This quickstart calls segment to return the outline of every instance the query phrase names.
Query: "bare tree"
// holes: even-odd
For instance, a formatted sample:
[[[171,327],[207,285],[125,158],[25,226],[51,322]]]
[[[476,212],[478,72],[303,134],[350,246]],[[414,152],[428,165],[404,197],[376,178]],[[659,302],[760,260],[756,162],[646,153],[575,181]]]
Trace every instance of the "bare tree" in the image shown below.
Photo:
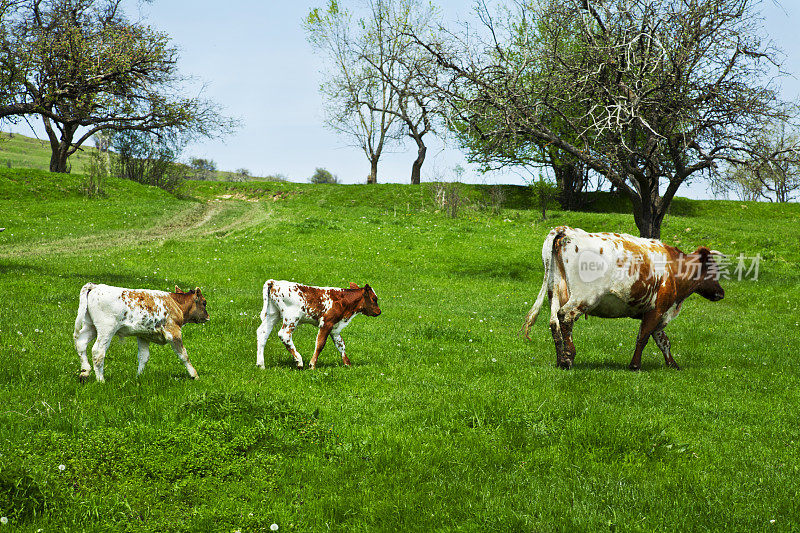
[[[385,37],[386,25],[379,19],[386,14],[381,1],[370,2],[367,17],[355,20],[351,12],[340,9],[337,0],[330,0],[326,9],[315,8],[311,10],[304,24],[308,39],[314,48],[323,54],[328,63],[324,74],[326,78],[320,89],[326,102],[326,125],[363,150],[370,163],[369,183],[377,183],[379,161],[385,147],[398,138],[399,132],[395,126],[397,114],[388,110],[395,110],[397,105],[397,94],[380,71],[393,72],[396,67],[396,55],[393,50],[394,44]],[[363,61],[363,50],[371,49],[371,55],[377,67]]]
[[[526,20],[530,38],[510,55],[508,43],[517,38],[510,24],[499,24],[481,2],[482,33],[449,33],[447,39],[433,40],[417,35],[415,40],[451,74],[439,93],[449,102],[453,115],[488,143],[527,138],[560,149],[605,177],[630,199],[635,222],[642,236],[658,238],[664,217],[679,187],[694,175],[711,171],[720,161],[743,162],[749,151],[748,132],[768,118],[786,117],[786,108],[780,105],[770,77],[778,55],[761,37],[755,0],[708,0],[703,2],[671,0],[531,0],[516,2],[515,21]],[[496,118],[486,127],[479,111],[490,109]]]
[[[369,2],[375,27],[380,27],[380,33],[376,32],[376,38],[386,42],[382,47],[367,46],[360,51],[360,58],[379,73],[384,83],[388,84],[395,95],[394,105],[386,108],[377,107],[370,101],[359,102],[373,111],[387,113],[399,120],[403,133],[414,141],[418,153],[412,164],[411,184],[420,184],[422,167],[427,153],[424,137],[435,130],[433,119],[437,104],[436,91],[439,66],[432,58],[417,47],[409,35],[429,33],[433,26],[433,20],[437,13],[434,7],[419,0],[379,0]],[[391,54],[387,59],[386,53]]]

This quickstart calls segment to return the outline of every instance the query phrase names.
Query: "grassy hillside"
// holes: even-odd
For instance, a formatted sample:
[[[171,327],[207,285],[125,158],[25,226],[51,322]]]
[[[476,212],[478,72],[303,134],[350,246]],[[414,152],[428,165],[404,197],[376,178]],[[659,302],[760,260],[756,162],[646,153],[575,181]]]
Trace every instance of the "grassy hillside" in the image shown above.
[[[49,170],[51,152],[49,142],[46,136],[42,139],[38,139],[14,133],[0,133],[0,167],[9,168],[27,168],[43,170]],[[77,173],[84,172],[89,162],[91,151],[96,149],[88,144],[69,158],[72,171]]]
[[[523,189],[509,189],[514,205],[497,215],[471,207],[453,221],[435,209],[429,188],[400,185],[317,186],[283,183],[189,183],[183,199],[126,181],[109,180],[107,199],[86,199],[79,194],[80,177],[0,169],[0,335],[0,511],[14,530],[267,531],[273,522],[283,531],[356,530],[579,531],[794,530],[800,511],[800,396],[797,340],[800,299],[800,205],[681,200],[665,222],[664,240],[688,251],[701,243],[730,253],[763,256],[758,281],[722,281],[727,298],[715,304],[693,296],[668,330],[681,372],[667,369],[655,344],[647,345],[641,373],[628,372],[638,321],[583,319],[575,326],[576,362],[571,372],[558,370],[548,325],[537,322],[530,342],[518,337],[520,325],[541,284],[540,243],[552,225],[567,224],[595,230],[635,232],[633,220],[607,198],[585,213],[556,212],[545,223],[527,203]],[[106,384],[78,382],[79,361],[71,341],[79,289],[87,281],[160,289],[202,286],[212,320],[183,328],[186,347],[201,380],[193,382],[169,348],[154,346],[145,374],[136,378],[136,341],[113,342],[106,359]],[[266,371],[255,367],[255,345],[263,282],[270,277],[330,286],[369,282],[376,290],[384,313],[378,318],[358,317],[342,332],[353,367],[345,369],[332,342],[325,348],[316,371],[296,371],[274,331],[266,347]],[[313,351],[314,327],[300,326],[294,340],[306,360]],[[473,205],[488,198],[486,189],[468,188]]]
[[[15,133],[6,133],[0,132],[0,168],[20,168],[44,170],[49,170],[51,151],[49,142],[46,138],[38,139]],[[91,143],[87,143],[68,159],[68,163],[73,173],[79,174],[87,171],[90,160],[90,154],[96,150]],[[234,172],[221,170],[213,172],[213,178],[222,181],[237,181],[242,178]],[[253,177],[249,179],[257,181],[275,181],[274,177]],[[191,173],[187,166],[187,174]]]

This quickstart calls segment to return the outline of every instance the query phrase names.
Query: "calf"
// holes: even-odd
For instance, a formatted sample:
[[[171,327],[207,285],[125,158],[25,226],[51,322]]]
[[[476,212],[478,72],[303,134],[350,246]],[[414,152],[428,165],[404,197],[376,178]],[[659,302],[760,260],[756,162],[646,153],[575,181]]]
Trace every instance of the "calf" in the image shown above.
[[[298,368],[303,368],[303,359],[292,342],[292,333],[300,323],[310,323],[318,326],[319,330],[316,340],[316,348],[309,365],[314,370],[319,355],[326,343],[328,335],[332,337],[345,365],[350,367],[350,362],[345,353],[345,345],[340,333],[349,323],[355,315],[360,313],[369,316],[379,316],[381,312],[375,292],[367,283],[363,288],[352,282],[347,289],[324,287],[313,287],[287,281],[268,280],[263,287],[263,308],[261,314],[262,323],[257,331],[257,366],[264,369],[264,346],[277,320],[282,317],[282,325],[278,333],[280,338],[296,362]]]
[[[176,286],[176,293],[152,290],[120,288],[101,284],[87,283],[80,292],[79,307],[74,330],[75,345],[81,360],[80,380],[87,378],[92,372],[86,354],[87,346],[93,339],[97,339],[92,348],[94,372],[98,381],[104,382],[104,357],[114,334],[119,337],[136,336],[138,343],[138,374],[142,373],[149,356],[149,343],[170,344],[194,380],[198,378],[197,372],[191,364],[182,341],[181,327],[186,323],[204,323],[210,319],[206,309],[206,300],[198,288],[185,293]]]
[[[632,370],[640,370],[642,352],[651,335],[663,353],[667,366],[679,369],[670,352],[670,342],[663,330],[679,313],[685,299],[694,292],[711,301],[722,300],[724,291],[718,282],[718,269],[713,256],[720,253],[702,246],[690,255],[657,240],[640,238],[625,234],[588,232],[563,226],[554,229],[548,234],[543,246],[544,280],[536,301],[527,316],[524,325],[526,338],[537,317],[546,293],[550,301],[550,327],[556,348],[557,365],[567,369],[572,366],[576,352],[572,339],[573,323],[581,314],[608,318],[629,317],[640,319],[641,324],[633,357],[628,367]]]

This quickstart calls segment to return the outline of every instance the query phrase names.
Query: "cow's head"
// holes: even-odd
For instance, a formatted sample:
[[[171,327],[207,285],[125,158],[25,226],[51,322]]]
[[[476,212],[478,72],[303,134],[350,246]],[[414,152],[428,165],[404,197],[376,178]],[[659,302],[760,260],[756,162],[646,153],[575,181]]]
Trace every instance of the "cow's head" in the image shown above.
[[[363,287],[359,288],[356,283],[350,282],[350,289],[359,289],[363,291],[361,311],[364,314],[368,316],[380,316],[381,311],[378,305],[378,301],[377,296],[372,288],[367,284]]]
[[[695,287],[694,292],[711,301],[718,301],[724,298],[724,290],[719,283],[719,268],[714,258],[714,255],[723,256],[723,254],[714,250],[710,250],[706,247],[701,246],[692,255],[692,261],[696,263],[696,269],[694,273],[697,285]]]
[[[187,292],[182,291],[176,284],[175,289],[177,294],[186,294],[190,296],[188,311],[184,311],[184,321],[188,323],[203,323],[209,320],[210,318],[206,308],[206,300],[202,293],[200,288],[198,287]]]

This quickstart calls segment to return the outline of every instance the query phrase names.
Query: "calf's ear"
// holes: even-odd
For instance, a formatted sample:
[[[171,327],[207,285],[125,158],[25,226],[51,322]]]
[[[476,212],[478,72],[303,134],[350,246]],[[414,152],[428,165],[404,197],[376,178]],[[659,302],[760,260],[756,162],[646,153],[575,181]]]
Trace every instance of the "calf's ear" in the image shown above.
[[[349,284],[349,288],[352,289],[357,289],[359,288],[357,284],[353,282],[350,282]]]
[[[176,284],[175,286],[175,292],[179,294],[183,294],[184,293]]]

